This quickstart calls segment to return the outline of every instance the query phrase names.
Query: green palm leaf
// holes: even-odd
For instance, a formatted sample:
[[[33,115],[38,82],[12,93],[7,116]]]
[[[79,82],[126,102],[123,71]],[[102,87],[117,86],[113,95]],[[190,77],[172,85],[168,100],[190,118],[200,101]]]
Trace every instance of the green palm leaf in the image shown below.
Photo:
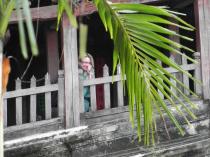
[[[162,93],[176,109],[179,114],[183,117],[188,124],[190,124],[185,113],[187,113],[192,119],[196,118],[190,108],[186,107],[182,100],[170,90],[169,86],[179,93],[185,101],[189,103],[194,109],[195,106],[186,95],[169,80],[173,79],[178,84],[187,89],[191,93],[196,96],[188,87],[178,80],[157,63],[158,60],[186,75],[193,80],[196,81],[190,74],[161,52],[159,48],[181,55],[195,64],[197,62],[177,49],[184,49],[189,51],[189,53],[194,52],[193,50],[167,38],[163,35],[172,36],[177,36],[186,40],[192,41],[191,38],[181,35],[162,26],[165,25],[169,25],[176,26],[183,30],[193,31],[194,27],[185,22],[177,16],[179,13],[174,12],[167,10],[162,7],[156,7],[140,4],[124,4],[120,3],[110,4],[105,0],[93,0],[96,6],[105,28],[109,31],[110,35],[114,42],[113,65],[114,72],[119,61],[121,65],[122,76],[126,75],[126,84],[128,92],[129,100],[130,119],[134,127],[134,110],[136,110],[136,116],[139,140],[141,140],[141,136],[142,132],[141,127],[141,120],[143,117],[144,127],[144,141],[148,146],[150,143],[150,135],[154,142],[154,114],[154,108],[158,108],[160,114],[162,115],[160,108],[162,108],[175,125],[182,135],[184,135],[184,131],[164,101],[158,93],[158,91]],[[180,103],[180,104],[184,110],[180,110],[175,101]],[[171,22],[170,18],[177,22]]]

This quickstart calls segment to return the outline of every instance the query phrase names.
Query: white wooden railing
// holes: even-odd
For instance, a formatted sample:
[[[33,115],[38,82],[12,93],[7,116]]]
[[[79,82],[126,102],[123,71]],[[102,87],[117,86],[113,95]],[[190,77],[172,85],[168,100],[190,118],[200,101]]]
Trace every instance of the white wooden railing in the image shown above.
[[[16,125],[22,125],[23,123],[23,97],[28,96],[30,97],[30,104],[26,104],[31,106],[30,107],[30,112],[29,110],[30,118],[29,123],[32,122],[36,122],[37,120],[37,95],[42,93],[43,95],[44,93],[44,98],[45,100],[43,106],[44,104],[45,111],[44,115],[45,119],[43,120],[48,120],[52,119],[52,103],[50,102],[54,101],[51,95],[52,92],[57,92],[58,98],[56,99],[57,103],[57,116],[63,118],[64,114],[64,75],[63,71],[59,71],[58,74],[58,83],[56,84],[51,84],[50,82],[50,78],[49,74],[45,74],[45,84],[42,86],[37,86],[36,83],[37,79],[33,76],[30,83],[30,88],[22,89],[21,86],[21,80],[18,78],[16,81],[16,89],[13,91],[6,92],[3,96],[4,112],[4,127],[8,127],[8,123],[7,119],[8,115],[12,116],[10,111],[7,110],[8,106],[8,100],[11,99],[15,99],[15,109],[16,107],[14,118],[15,116]]]
[[[117,71],[117,75],[111,76],[109,74],[109,69],[107,65],[104,65],[103,70],[103,77],[99,78],[97,78],[81,81],[80,90],[80,105],[81,103],[80,109],[80,113],[84,113],[84,106],[83,87],[89,86],[90,88],[90,98],[91,110],[89,111],[97,111],[96,96],[96,86],[100,84],[102,84],[104,88],[104,93],[103,91],[104,97],[104,109],[110,109],[112,105],[113,106],[118,107],[129,105],[124,103],[124,100],[123,87],[121,79],[120,67],[118,64]],[[195,60],[197,60],[199,64],[191,64],[193,63],[188,64],[187,60],[181,56],[175,56],[180,58],[178,59],[181,59],[181,64],[179,64],[182,68],[183,69],[187,71],[191,71],[196,79],[201,80],[200,63],[200,53],[196,52],[194,55]],[[172,74],[179,80],[184,83],[186,87],[190,88],[190,79],[187,75],[182,74],[175,69],[173,68],[165,68],[168,72]],[[110,90],[110,86],[114,83],[115,83],[117,87],[116,93],[117,97],[117,104],[111,104]],[[193,85],[194,89],[192,89],[196,94],[201,95],[202,95],[202,87],[198,84],[196,83]],[[190,94],[188,90],[184,90],[180,88],[186,95],[190,96]],[[164,98],[163,94],[159,91],[159,93],[162,97],[164,100]],[[177,86],[175,81],[171,80],[174,85]],[[178,94],[175,90],[173,94]],[[163,63],[159,62],[160,66],[161,65]],[[172,86],[171,88],[170,86],[171,90],[173,90]]]

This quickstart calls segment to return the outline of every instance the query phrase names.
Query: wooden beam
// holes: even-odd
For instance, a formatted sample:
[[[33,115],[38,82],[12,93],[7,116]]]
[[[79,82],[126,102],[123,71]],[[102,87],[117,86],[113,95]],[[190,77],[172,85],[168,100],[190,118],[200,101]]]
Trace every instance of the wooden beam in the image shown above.
[[[32,20],[34,21],[37,20],[41,21],[46,20],[57,19],[57,5],[51,5],[53,6],[48,6],[37,8],[32,8],[30,9],[31,11]],[[14,11],[13,12],[10,18],[10,24],[17,23],[19,19],[18,20],[17,13],[18,12]]]
[[[196,35],[196,43],[197,51],[201,53],[201,71],[202,75],[203,91],[203,95],[204,99],[210,99],[210,43],[210,18],[209,20],[210,12],[210,4],[209,0],[195,0],[194,4],[195,16],[196,30],[197,28]]]
[[[48,6],[37,8],[32,8],[30,9],[31,11],[32,20],[34,21],[36,20],[43,21],[48,20],[57,19],[57,5],[51,5],[53,6]],[[81,7],[79,4],[74,10],[74,12],[76,16],[82,16],[86,15],[91,14],[97,11],[95,6],[92,2],[88,2],[86,3],[85,4],[85,8],[81,13]],[[166,0],[134,0],[136,1],[130,0],[112,0],[113,3],[121,2],[122,3],[151,3],[162,2]],[[10,19],[10,24],[17,23],[18,21],[17,13],[18,12],[14,11],[13,12]]]
[[[81,11],[81,4],[76,7],[74,11],[75,15],[78,16],[82,16],[94,13],[95,12],[97,12],[97,10],[94,4],[92,4],[94,3],[90,1],[90,2],[85,3],[85,6],[83,11]],[[126,3],[135,3],[133,2],[138,3],[152,3],[163,2],[166,0],[110,0],[114,3],[119,3],[117,2]]]
[[[184,0],[186,1],[182,1],[177,3],[175,1],[174,5],[176,5],[172,8],[182,8],[186,7],[191,4],[193,4],[194,0]]]
[[[65,89],[65,123],[66,128],[74,127],[80,125],[79,122],[80,119],[79,114],[80,114],[79,107],[79,88],[78,67],[78,62],[77,41],[77,30],[70,25],[68,17],[64,14],[62,21],[62,39],[63,43],[64,61],[64,69]]]

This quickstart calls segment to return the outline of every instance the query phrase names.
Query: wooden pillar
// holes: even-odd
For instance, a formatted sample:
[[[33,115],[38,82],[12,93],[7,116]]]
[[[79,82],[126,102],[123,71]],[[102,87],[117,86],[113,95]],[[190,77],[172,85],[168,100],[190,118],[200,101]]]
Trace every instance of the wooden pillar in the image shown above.
[[[196,42],[197,52],[200,52],[201,54],[201,71],[203,87],[203,95],[204,99],[210,99],[210,18],[209,20],[210,14],[210,1],[208,0],[195,0],[194,5],[195,14],[196,32]]]
[[[2,71],[3,55],[3,43],[0,39],[0,75],[1,73],[0,78],[0,95],[1,93],[0,98],[0,157],[3,157],[3,140],[4,142],[3,137],[3,98],[2,93],[3,95],[2,90]]]
[[[69,20],[66,15],[64,15],[62,21],[62,39],[63,43],[64,63],[64,69],[65,89],[65,120],[66,128],[77,126],[80,124],[79,109],[79,88],[78,67],[78,62],[77,41],[77,30],[70,25]]]
[[[46,34],[47,42],[47,60],[48,58],[47,64],[48,70],[49,76],[50,74],[51,83],[55,83],[57,81],[58,75],[59,65],[59,61],[58,44],[58,35],[55,29],[50,29],[49,30],[48,29]]]

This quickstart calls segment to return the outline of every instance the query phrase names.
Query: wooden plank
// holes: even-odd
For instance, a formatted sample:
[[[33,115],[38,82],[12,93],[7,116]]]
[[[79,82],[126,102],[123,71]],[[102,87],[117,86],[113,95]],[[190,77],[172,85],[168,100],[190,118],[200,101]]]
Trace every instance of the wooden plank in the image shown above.
[[[201,73],[200,64],[201,66],[200,59],[200,53],[198,52],[196,52],[193,54],[196,61],[198,61],[198,64],[194,72],[194,76],[196,79],[201,81]],[[195,83],[194,86],[194,90],[196,94],[201,95],[202,95],[202,89],[201,85],[200,85],[197,83]]]
[[[201,69],[203,88],[203,95],[204,99],[209,99],[210,97],[210,74],[210,50],[209,45],[210,39],[210,35],[208,31],[208,26],[210,25],[209,12],[210,4],[208,0],[195,0],[194,6],[195,14],[195,21],[197,30],[198,30],[196,35],[197,43],[196,42],[197,51],[201,53]]]
[[[16,97],[16,125],[21,125],[22,123],[22,97]],[[18,78],[16,81],[16,90],[21,89],[21,80]]]
[[[90,99],[91,111],[96,111],[97,110],[96,103],[96,86],[95,85],[91,85],[90,88]],[[93,75],[94,76],[90,77],[94,79],[95,77],[95,71]]]
[[[80,113],[84,113],[85,112],[84,105],[84,97],[83,90],[84,86],[83,88],[83,84],[82,80],[80,80],[79,87],[79,96],[80,104],[79,102]]]
[[[30,9],[31,11],[32,20],[40,20],[38,21],[48,20],[57,19],[57,5],[51,5],[53,6],[48,6],[37,8],[32,8]],[[19,19],[18,20],[17,11],[13,11],[13,12],[10,18],[10,24],[17,23]]]
[[[110,99],[111,98],[110,95],[110,85],[111,84],[107,83],[105,84],[104,85],[104,95],[105,109],[111,108],[111,104]],[[104,65],[103,70],[103,77],[105,77],[109,76],[109,69],[107,65]]]
[[[58,73],[59,77],[58,80],[58,89],[59,87],[58,92],[58,113],[59,117],[62,117],[63,119],[64,113],[64,72],[63,70],[59,70]]]
[[[36,120],[36,112],[37,114],[36,107],[36,101],[37,103],[36,99],[36,95],[30,95],[30,122],[35,122]],[[33,76],[32,75],[30,87],[36,87],[36,78]]]
[[[82,9],[81,10],[82,6],[80,5],[79,5],[75,8],[74,13],[77,16],[82,16],[86,15],[91,14],[97,11],[97,10],[94,4],[92,3],[94,2],[88,1],[83,5],[85,6],[83,11],[81,11]],[[161,1],[159,0],[137,0],[134,2],[141,3],[155,3]],[[114,3],[122,2],[127,3],[133,3],[133,1],[131,0],[110,0]]]
[[[116,76],[111,76],[107,77],[97,78],[88,80],[84,80],[83,83],[84,86],[88,86],[107,83],[117,82],[121,80],[121,75],[114,75]],[[193,70],[195,69],[197,65],[195,64],[190,64],[186,65],[181,65],[180,67],[185,70],[190,71],[188,70]],[[171,68],[163,68],[166,70],[170,73],[175,73],[179,72],[179,71],[175,69],[170,67]],[[126,77],[125,78],[126,80]]]
[[[57,5],[53,5],[51,6],[47,6],[36,8],[32,8],[30,9],[31,11],[32,20],[34,21],[37,20],[41,21],[48,20],[57,19]],[[92,2],[88,2],[85,4],[85,8],[83,12],[81,12],[81,6],[76,6],[74,12],[75,16],[82,16],[86,15],[91,14],[97,11],[97,10],[95,6]],[[15,12],[14,10],[13,12],[10,19],[10,24],[17,23],[19,19],[18,19],[16,10]],[[161,0],[139,0],[140,3],[152,3],[160,1]],[[132,1],[128,0],[124,0],[124,2],[131,2],[132,4]],[[112,1],[114,2],[118,2],[120,1],[114,0]]]
[[[78,63],[77,42],[77,30],[70,25],[69,20],[66,15],[63,16],[62,25],[62,39],[63,43],[64,61],[64,68],[65,76],[64,74],[65,80],[65,118],[66,128],[75,127],[73,126],[78,126],[80,122],[79,109],[79,88],[78,67]]]
[[[117,97],[118,107],[123,106],[124,106],[124,101],[123,90],[123,86],[122,81],[118,81],[120,82],[117,82]],[[121,69],[119,64],[117,67],[117,74],[120,75],[121,75]]]
[[[4,110],[3,114],[4,126],[4,128],[7,127],[7,99],[3,99],[3,112]]]
[[[16,126],[12,126],[4,129],[4,134],[5,140],[9,140],[17,138],[29,136],[34,134],[43,133],[51,131],[58,130],[63,128],[63,122],[61,118],[55,118],[53,119],[40,121],[24,124]]]
[[[51,119],[52,115],[51,99],[51,92],[46,92],[45,95],[45,118],[46,120]],[[45,85],[49,85],[50,83],[50,75],[47,73],[45,76]]]
[[[4,100],[5,99],[18,97],[30,95],[33,95],[41,93],[56,91],[58,90],[58,84],[52,84],[50,85],[49,85],[37,87],[25,89],[21,89],[13,91],[7,92],[3,95]]]

